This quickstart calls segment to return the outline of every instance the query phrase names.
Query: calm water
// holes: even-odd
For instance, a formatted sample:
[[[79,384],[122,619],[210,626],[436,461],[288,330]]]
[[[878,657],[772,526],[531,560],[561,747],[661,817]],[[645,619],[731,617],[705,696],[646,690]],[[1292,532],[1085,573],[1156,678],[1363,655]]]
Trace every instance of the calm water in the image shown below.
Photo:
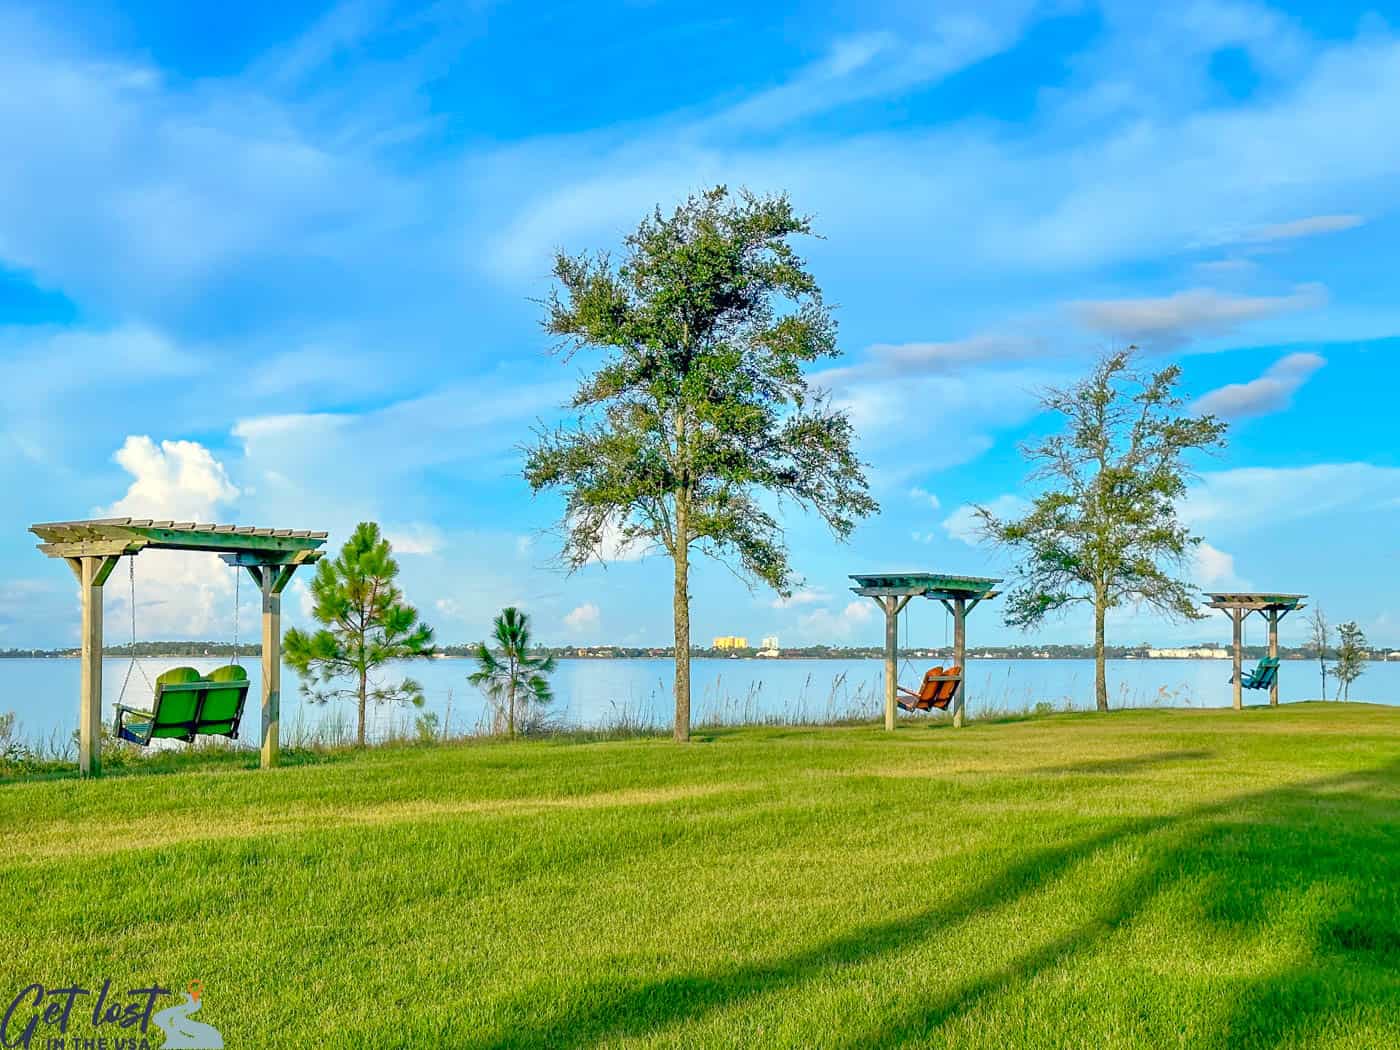
[[[881,709],[882,663],[878,660],[766,660],[756,659],[698,659],[692,664],[693,710],[695,722],[819,719],[860,715],[876,719]],[[573,726],[615,725],[621,718],[667,726],[671,716],[672,665],[665,659],[560,661],[555,678],[554,716]],[[981,660],[970,664],[969,710],[1025,710],[1044,700],[1058,707],[1092,707],[1093,665],[1089,660]],[[0,660],[0,712],[16,712],[20,738],[28,742],[64,740],[77,728],[78,660]],[[1114,706],[1229,706],[1231,695],[1229,661],[1208,660],[1125,660],[1109,662],[1110,703]],[[430,660],[401,669],[423,683],[428,698],[424,709],[385,707],[372,711],[371,731],[377,737],[412,731],[414,717],[424,711],[434,711],[454,734],[484,727],[487,711],[480,695],[465,682],[472,665],[466,660]],[[351,704],[314,705],[303,702],[295,673],[283,668],[282,739],[290,744],[298,731],[354,722]],[[1372,663],[1351,691],[1353,699],[1400,705],[1400,662]],[[1281,700],[1316,699],[1320,684],[1315,664],[1288,660],[1281,669]],[[104,717],[108,722],[128,668],[125,659],[108,659],[104,677]],[[242,735],[250,743],[257,737],[258,662],[246,661],[253,684]],[[184,662],[206,671],[222,662],[217,660],[145,661],[146,674],[152,679],[163,669]],[[142,707],[151,693],[139,672],[132,676],[126,703]],[[924,670],[922,661],[905,664],[900,679],[912,688]],[[1247,701],[1257,702],[1267,694],[1246,694]]]

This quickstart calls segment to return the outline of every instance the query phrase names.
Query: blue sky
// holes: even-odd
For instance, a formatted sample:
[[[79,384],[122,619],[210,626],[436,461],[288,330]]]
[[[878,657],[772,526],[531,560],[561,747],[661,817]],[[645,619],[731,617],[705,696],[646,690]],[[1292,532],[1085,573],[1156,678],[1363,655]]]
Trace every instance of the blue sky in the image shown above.
[[[694,582],[694,635],[777,633],[785,643],[879,641],[879,624],[847,591],[847,572],[916,567],[994,575],[1005,562],[966,540],[967,503],[1013,508],[1027,495],[1017,443],[1051,425],[1035,412],[1035,389],[1078,377],[1096,353],[1135,340],[1157,361],[1182,363],[1188,396],[1233,421],[1229,451],[1202,462],[1184,511],[1207,542],[1191,571],[1200,585],[1308,592],[1336,619],[1357,618],[1376,642],[1400,647],[1400,468],[1395,400],[1399,377],[1400,10],[1349,4],[980,2],[927,4],[444,4],[236,5],[54,3],[0,7],[0,484],[0,647],[71,643],[78,623],[70,574],[33,551],[30,522],[115,514],[330,529],[337,542],[359,518],[381,520],[401,551],[406,590],[446,641],[479,637],[502,604],[524,605],[545,642],[665,644],[670,636],[669,563],[632,554],[566,578],[552,564],[555,499],[532,499],[519,476],[519,446],[534,422],[554,419],[574,380],[537,325],[553,251],[614,247],[645,211],[717,182],[791,194],[823,236],[804,249],[839,319],[846,358],[820,380],[854,413],[881,513],[842,547],[809,519],[785,522],[805,587],[785,604],[702,562]],[[233,577],[204,557],[138,558],[138,608],[144,637],[226,636],[232,623]],[[1126,608],[1110,628],[1120,642],[1224,638],[1225,619],[1178,627]],[[1022,639],[989,610],[977,613],[973,642]],[[1033,634],[1048,641],[1085,640],[1085,618],[1072,615]],[[915,610],[910,638],[943,641],[942,612]],[[109,587],[109,622],[127,617],[124,575]]]

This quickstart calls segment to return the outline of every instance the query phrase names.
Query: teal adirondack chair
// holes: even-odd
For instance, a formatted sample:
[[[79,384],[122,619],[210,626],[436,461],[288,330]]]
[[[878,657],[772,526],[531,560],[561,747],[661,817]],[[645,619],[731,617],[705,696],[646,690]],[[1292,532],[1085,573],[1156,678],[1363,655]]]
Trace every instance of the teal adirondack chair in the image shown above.
[[[151,711],[145,711],[117,704],[114,731],[117,737],[146,747],[155,739],[167,738],[191,742],[199,735],[236,736],[250,685],[245,669],[235,664],[217,668],[204,677],[194,668],[176,667],[157,677]]]
[[[1267,657],[1262,659],[1257,667],[1242,679],[1241,684],[1242,688],[1254,690],[1271,688],[1277,679],[1279,668],[1279,659]]]

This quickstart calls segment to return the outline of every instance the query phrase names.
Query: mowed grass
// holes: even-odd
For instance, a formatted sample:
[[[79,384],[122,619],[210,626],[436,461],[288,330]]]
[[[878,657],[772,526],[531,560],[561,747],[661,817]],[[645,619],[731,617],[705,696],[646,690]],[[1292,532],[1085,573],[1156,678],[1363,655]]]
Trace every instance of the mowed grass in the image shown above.
[[[1147,1047],[1400,1046],[1400,711],[1359,705],[1305,704],[1241,712],[1129,711],[967,727],[741,729],[708,733],[685,748],[666,741],[491,744],[379,750],[267,773],[236,769],[0,785],[3,1007],[27,983],[133,986],[204,981],[203,1020],[221,1029],[226,1046],[788,1046]]]

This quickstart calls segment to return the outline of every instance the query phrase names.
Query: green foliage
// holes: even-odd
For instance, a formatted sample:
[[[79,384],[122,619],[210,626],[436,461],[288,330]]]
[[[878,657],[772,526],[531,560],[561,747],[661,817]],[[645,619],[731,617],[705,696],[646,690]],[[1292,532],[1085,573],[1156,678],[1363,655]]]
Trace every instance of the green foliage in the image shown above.
[[[388,543],[375,523],[361,522],[336,558],[319,561],[310,588],[314,603],[313,616],[323,627],[310,635],[294,627],[285,633],[284,660],[302,676],[307,697],[314,702],[355,699],[358,713],[357,743],[365,744],[367,703],[395,702],[423,704],[422,686],[410,677],[399,681],[379,681],[374,673],[392,661],[428,657],[435,653],[432,628],[420,621],[416,609],[407,604],[395,583],[399,570]],[[335,684],[349,678],[349,685]]]
[[[985,536],[1024,553],[1005,605],[1007,623],[1026,628],[1075,603],[1091,603],[1095,611],[1098,707],[1108,706],[1103,675],[1104,619],[1107,611],[1129,602],[1145,604],[1175,619],[1200,618],[1193,589],[1175,575],[1199,541],[1177,517],[1177,502],[1184,496],[1189,475],[1183,460],[1188,452],[1223,448],[1226,425],[1211,416],[1182,415],[1183,401],[1175,391],[1181,369],[1173,364],[1151,375],[1135,371],[1134,347],[1102,358],[1088,378],[1066,389],[1050,389],[1041,396],[1042,407],[1064,419],[1065,431],[1022,449],[1032,466],[1029,480],[1047,485],[1020,520],[1000,520],[984,507],[978,510]]]
[[[1354,620],[1339,625],[1338,630],[1339,643],[1337,648],[1335,665],[1332,672],[1338,681],[1341,694],[1340,699],[1348,700],[1350,684],[1364,673],[1366,657],[1369,646],[1363,631]]]
[[[553,695],[548,676],[556,669],[553,656],[531,654],[528,616],[513,607],[506,607],[494,622],[493,635],[494,649],[483,642],[478,644],[475,656],[477,668],[467,679],[484,693],[497,715],[496,721],[504,723],[510,738],[516,736],[518,716],[528,710],[531,705],[545,705],[552,701]]]
[[[664,552],[676,563],[677,736],[688,734],[688,559],[691,545],[786,596],[796,584],[778,515],[789,501],[821,515],[839,540],[848,537],[857,519],[877,511],[855,453],[850,420],[807,385],[803,366],[838,356],[836,327],[815,280],[789,242],[812,229],[785,196],[757,197],[719,187],[689,199],[668,217],[657,210],[626,239],[624,259],[616,267],[607,255],[556,258],[557,287],[546,302],[545,329],[561,339],[566,358],[584,347],[606,351],[601,366],[583,379],[571,402],[577,424],[539,433],[527,452],[524,474],[532,489],[564,491],[563,561],[574,570],[623,546]]]
[[[436,712],[429,711],[420,713],[414,720],[415,740],[422,745],[438,741],[442,733],[441,722]]]

